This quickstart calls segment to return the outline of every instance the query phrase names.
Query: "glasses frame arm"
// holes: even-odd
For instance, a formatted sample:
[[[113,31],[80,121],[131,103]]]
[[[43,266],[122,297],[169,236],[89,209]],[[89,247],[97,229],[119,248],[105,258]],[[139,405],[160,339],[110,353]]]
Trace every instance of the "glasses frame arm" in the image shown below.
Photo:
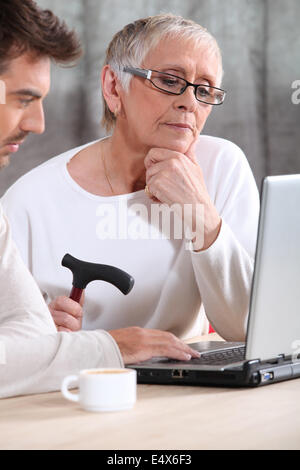
[[[137,76],[139,76],[146,79],[150,79],[152,74],[152,72],[151,70],[147,70],[135,68],[130,68],[132,67],[125,66],[123,69],[124,72],[127,72]]]

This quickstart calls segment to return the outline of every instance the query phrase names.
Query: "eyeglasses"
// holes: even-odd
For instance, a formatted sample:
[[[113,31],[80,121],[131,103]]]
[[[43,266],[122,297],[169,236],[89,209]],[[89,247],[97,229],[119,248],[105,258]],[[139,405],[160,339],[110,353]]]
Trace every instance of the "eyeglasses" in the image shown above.
[[[175,75],[154,70],[149,70],[127,67],[123,67],[123,71],[143,78],[149,80],[154,86],[160,90],[173,95],[181,95],[190,86],[194,87],[195,98],[199,101],[211,105],[220,105],[224,102],[226,91],[212,86],[201,84],[193,84],[182,78]]]

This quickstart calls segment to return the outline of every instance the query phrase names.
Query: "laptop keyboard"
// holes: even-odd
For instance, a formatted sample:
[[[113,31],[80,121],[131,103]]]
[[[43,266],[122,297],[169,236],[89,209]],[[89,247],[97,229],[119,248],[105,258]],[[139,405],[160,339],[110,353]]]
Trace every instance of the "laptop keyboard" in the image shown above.
[[[160,362],[169,363],[175,363],[178,365],[185,365],[189,364],[198,365],[224,365],[232,363],[237,362],[243,361],[245,356],[245,347],[240,347],[238,348],[234,348],[226,350],[216,351],[218,352],[206,353],[202,354],[199,358],[193,358],[189,361],[177,361],[173,359],[169,359]]]

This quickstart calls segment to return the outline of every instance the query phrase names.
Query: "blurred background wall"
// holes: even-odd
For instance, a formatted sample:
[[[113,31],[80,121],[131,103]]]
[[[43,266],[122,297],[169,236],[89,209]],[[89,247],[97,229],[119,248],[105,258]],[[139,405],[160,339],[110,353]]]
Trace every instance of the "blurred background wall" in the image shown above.
[[[102,108],[99,76],[106,48],[114,34],[126,24],[138,18],[165,12],[171,12],[194,20],[204,26],[216,37],[223,53],[225,76],[222,84],[228,93],[224,106],[214,109],[202,133],[221,137],[231,140],[241,147],[246,154],[259,186],[263,176],[269,174],[300,173],[300,106],[292,103],[292,83],[300,77],[300,33],[299,28],[300,0],[71,0],[67,2],[59,0],[37,0],[39,6],[51,9],[77,31],[83,42],[86,54],[77,68],[63,69],[54,66],[52,73],[52,90],[45,102],[46,132],[41,136],[30,136],[18,154],[13,156],[11,166],[0,174],[0,196],[20,176],[47,159],[68,149],[105,135],[105,131],[100,126]]]

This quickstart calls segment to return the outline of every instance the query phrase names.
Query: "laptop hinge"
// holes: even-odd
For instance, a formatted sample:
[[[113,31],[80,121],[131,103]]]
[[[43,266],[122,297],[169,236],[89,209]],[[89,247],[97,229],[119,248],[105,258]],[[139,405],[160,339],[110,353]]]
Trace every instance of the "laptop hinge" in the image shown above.
[[[282,363],[287,359],[284,354],[279,354],[276,359],[277,359],[277,363],[279,364]]]
[[[252,369],[259,364],[280,364],[286,361],[291,360],[291,356],[285,356],[285,354],[280,354],[275,357],[271,359],[259,360],[261,359],[249,360],[244,363],[244,367],[245,365],[247,369],[251,368]]]
[[[285,354],[280,354],[273,358],[268,360],[264,360],[260,362],[263,364],[265,363],[272,364],[281,364],[286,361],[289,361],[291,358],[291,356],[285,356]]]

